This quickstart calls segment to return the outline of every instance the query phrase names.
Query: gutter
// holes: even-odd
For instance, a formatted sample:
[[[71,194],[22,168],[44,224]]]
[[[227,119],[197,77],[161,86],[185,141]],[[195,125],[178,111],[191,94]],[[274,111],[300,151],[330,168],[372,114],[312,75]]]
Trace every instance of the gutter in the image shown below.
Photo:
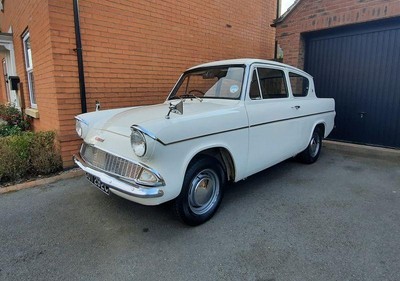
[[[80,27],[79,4],[79,0],[73,0],[74,22],[75,26],[76,48],[75,50],[77,54],[78,67],[79,83],[80,93],[81,103],[81,107],[82,113],[86,113],[87,111],[86,95],[85,80],[84,69],[83,58],[82,49],[81,34]]]

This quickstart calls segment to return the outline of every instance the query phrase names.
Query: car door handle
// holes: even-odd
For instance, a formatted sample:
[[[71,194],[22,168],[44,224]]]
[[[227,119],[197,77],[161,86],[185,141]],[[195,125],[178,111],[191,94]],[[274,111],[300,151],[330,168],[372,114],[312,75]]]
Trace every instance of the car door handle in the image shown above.
[[[297,106],[293,106],[292,109],[296,109],[296,110],[300,109],[300,106],[296,105]]]

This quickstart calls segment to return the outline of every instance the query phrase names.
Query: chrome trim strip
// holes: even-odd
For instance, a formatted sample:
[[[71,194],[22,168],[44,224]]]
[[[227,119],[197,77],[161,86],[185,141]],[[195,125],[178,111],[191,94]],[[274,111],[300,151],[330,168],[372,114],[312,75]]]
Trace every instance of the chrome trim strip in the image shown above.
[[[167,143],[164,145],[169,145],[178,143],[182,142],[196,139],[209,136],[225,133],[235,131],[249,128],[250,127],[247,126],[243,127],[227,130],[219,132],[212,133],[195,137],[190,138],[176,141],[168,143]]]
[[[150,185],[146,183],[144,183],[137,179],[135,179],[124,177],[120,175],[110,172],[97,168],[89,163],[85,162],[88,165],[92,166],[92,167],[97,169],[102,172],[110,175],[115,176],[128,182],[137,184],[143,186],[150,187],[165,186],[165,182],[163,178],[158,171],[140,162],[132,161],[132,159],[129,159],[111,152],[105,149],[101,149],[92,144],[84,143],[83,143],[80,150],[81,152],[83,145],[85,145],[90,146],[109,154],[113,156],[118,157],[131,163],[140,166],[140,168],[143,168],[148,170],[154,174],[158,179],[159,183],[152,185]],[[141,171],[139,171],[138,176],[140,175]]]
[[[235,131],[237,130],[248,129],[255,127],[269,124],[274,123],[296,119],[308,117],[316,115],[324,114],[329,113],[334,113],[335,111],[333,110],[329,111],[312,114],[306,115],[290,118],[277,120],[251,125],[245,127],[241,127],[233,129],[203,135],[190,138],[171,142],[169,143],[163,143],[165,146],[182,142],[196,139],[200,138],[219,134],[224,133]]]
[[[89,125],[88,122],[81,118],[77,116],[74,117],[74,118],[79,121],[83,123],[88,126]]]
[[[163,196],[164,194],[163,190],[155,187],[151,188],[144,188],[133,183],[128,183],[115,178],[103,172],[98,170],[93,167],[89,167],[88,163],[87,163],[78,155],[73,155],[73,161],[84,171],[99,178],[104,184],[108,185],[111,191],[113,189],[131,196],[141,198],[154,198]]]
[[[332,111],[328,111],[317,113],[295,117],[270,121],[262,123],[250,125],[250,129],[251,128],[264,125],[280,122],[291,120],[302,118],[318,115],[329,113],[335,112],[333,109]]]
[[[135,124],[131,126],[131,130],[135,129],[139,131],[148,136],[154,140],[158,141],[159,142],[164,145],[165,145],[162,141],[155,136],[156,135],[146,129],[138,125],[135,125]]]

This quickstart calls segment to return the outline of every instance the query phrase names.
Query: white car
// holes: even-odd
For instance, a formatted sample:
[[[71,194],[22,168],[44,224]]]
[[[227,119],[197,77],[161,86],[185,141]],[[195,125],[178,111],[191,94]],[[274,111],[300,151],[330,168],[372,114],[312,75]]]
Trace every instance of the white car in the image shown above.
[[[202,224],[213,216],[222,200],[224,186],[228,182],[236,182],[294,156],[306,163],[314,163],[318,158],[322,147],[321,142],[333,130],[335,113],[334,99],[321,99],[316,97],[312,77],[299,69],[272,61],[253,59],[236,59],[207,63],[191,68],[183,73],[163,104],[99,111],[76,116],[76,129],[83,142],[79,154],[74,156],[75,163],[86,172],[87,178],[106,194],[112,193],[137,203],[145,205],[156,205],[172,200],[175,212],[182,221],[190,225]]]

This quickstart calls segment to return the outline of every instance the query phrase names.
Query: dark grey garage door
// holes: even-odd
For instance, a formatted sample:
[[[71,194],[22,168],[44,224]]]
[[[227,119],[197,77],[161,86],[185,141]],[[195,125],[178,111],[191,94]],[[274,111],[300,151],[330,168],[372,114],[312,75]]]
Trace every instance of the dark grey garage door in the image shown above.
[[[358,143],[400,148],[400,18],[393,20],[389,20],[359,25],[305,35],[306,43],[305,70],[314,76],[317,94],[320,97],[333,97],[336,102],[336,127],[329,138]]]

